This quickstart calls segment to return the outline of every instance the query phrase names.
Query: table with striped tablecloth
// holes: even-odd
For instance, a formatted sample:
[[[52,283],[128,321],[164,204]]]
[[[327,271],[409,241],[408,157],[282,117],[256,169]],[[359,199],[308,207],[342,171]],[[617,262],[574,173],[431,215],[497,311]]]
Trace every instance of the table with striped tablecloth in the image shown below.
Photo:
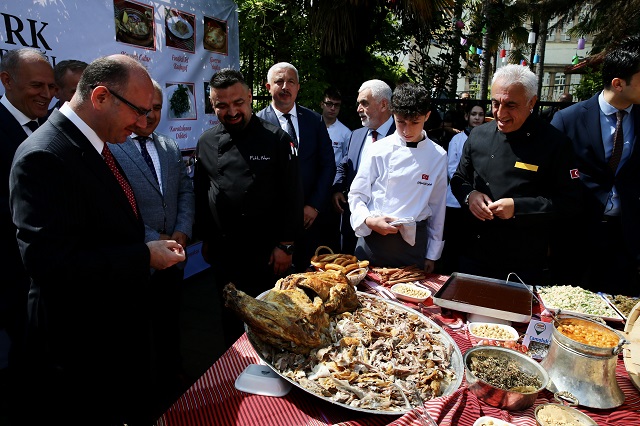
[[[278,398],[249,394],[236,390],[234,384],[237,377],[248,365],[262,363],[245,334],[226,352],[207,371],[158,421],[158,426],[224,426],[228,425],[267,426],[337,425],[346,426],[376,426],[381,425],[404,426],[419,426],[424,424],[414,410],[402,416],[368,414],[364,412],[347,409],[324,400],[295,387],[284,397]],[[492,407],[476,398],[467,388],[464,380],[461,387],[451,395],[434,399],[426,402],[424,408],[439,425],[470,426],[481,416],[491,416],[519,426],[535,426],[534,410],[536,406],[553,401],[553,394],[545,390],[540,393],[533,407],[517,412],[511,412]],[[625,396],[625,403],[616,409],[601,410],[578,408],[601,425],[621,425],[640,426],[640,393],[633,385],[620,356],[616,370],[616,378]],[[456,330],[445,328],[458,345],[463,355],[472,345],[470,337],[464,328]],[[426,279],[426,284],[437,289],[446,281],[446,277],[431,276]]]

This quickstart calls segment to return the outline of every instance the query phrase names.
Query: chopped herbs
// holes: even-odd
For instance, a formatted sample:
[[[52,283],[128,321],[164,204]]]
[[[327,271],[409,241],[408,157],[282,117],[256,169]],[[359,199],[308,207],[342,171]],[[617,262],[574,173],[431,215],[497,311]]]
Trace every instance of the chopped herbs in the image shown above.
[[[174,92],[169,101],[170,105],[170,108],[174,111],[175,117],[181,117],[182,115],[190,110],[190,101],[187,87],[181,84],[179,84],[177,88]]]
[[[558,309],[572,311],[585,314],[613,318],[619,318],[619,316],[607,303],[604,299],[595,293],[580,287],[568,286],[553,286],[549,287],[540,287],[538,291],[545,306],[550,309]]]
[[[511,359],[504,357],[499,357],[477,354],[471,357],[469,366],[472,373],[475,377],[493,386],[501,389],[525,393],[535,392],[541,388],[542,384],[536,375],[526,373],[520,370],[517,363]]]

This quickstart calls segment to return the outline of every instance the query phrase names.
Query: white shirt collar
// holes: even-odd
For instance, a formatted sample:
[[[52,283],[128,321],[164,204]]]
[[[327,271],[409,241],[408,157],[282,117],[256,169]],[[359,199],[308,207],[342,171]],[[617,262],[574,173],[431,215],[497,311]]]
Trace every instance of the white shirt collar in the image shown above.
[[[23,126],[30,121],[34,121],[28,117],[14,106],[11,103],[5,94],[0,100],[0,101],[14,117],[18,122],[22,126]]]
[[[60,106],[59,112],[69,119],[83,134],[87,138],[97,151],[101,155],[105,142],[101,140],[101,139],[91,127],[83,121],[69,105],[68,101],[61,108]]]
[[[272,105],[272,107],[275,112],[278,119],[286,120],[287,119],[283,117],[283,113],[276,108]],[[287,113],[291,114],[291,117],[297,119],[297,110],[295,102],[294,105],[290,111]]]
[[[390,116],[385,122],[376,129],[371,129],[369,130],[376,130],[378,133],[378,139],[380,139],[386,136],[393,122],[393,116]]]

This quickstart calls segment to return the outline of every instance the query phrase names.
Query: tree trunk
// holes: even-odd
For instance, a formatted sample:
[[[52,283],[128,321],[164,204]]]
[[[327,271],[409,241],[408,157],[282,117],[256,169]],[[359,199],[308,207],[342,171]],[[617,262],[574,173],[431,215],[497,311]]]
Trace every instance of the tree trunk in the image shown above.
[[[543,78],[544,78],[544,64],[545,56],[546,42],[548,31],[548,23],[549,21],[547,17],[542,17],[540,21],[538,42],[536,46],[536,53],[539,57],[539,61],[536,67],[536,73],[538,84],[538,90],[537,95],[539,100],[541,99]]]
[[[482,56],[481,71],[480,94],[479,99],[483,100],[487,100],[488,90],[489,76],[491,68],[489,47],[491,30],[492,27],[489,19],[491,3],[490,0],[483,0],[483,13],[486,30],[483,36],[482,43],[482,47],[483,51]]]
[[[452,99],[456,97],[458,78],[461,68],[462,54],[466,46],[462,46],[460,42],[462,37],[462,29],[457,27],[457,22],[452,25],[455,25],[451,42],[452,54],[452,58],[453,58],[450,69],[449,82],[449,98]],[[454,8],[454,17],[456,20],[461,20],[464,0],[456,0]]]

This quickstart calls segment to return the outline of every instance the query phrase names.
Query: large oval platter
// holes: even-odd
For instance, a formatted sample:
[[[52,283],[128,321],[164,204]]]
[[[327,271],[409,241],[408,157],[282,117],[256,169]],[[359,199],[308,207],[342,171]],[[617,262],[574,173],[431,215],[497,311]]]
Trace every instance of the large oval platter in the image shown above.
[[[290,353],[267,345],[259,340],[245,324],[249,340],[263,362],[268,365],[279,375],[293,385],[321,399],[348,409],[375,414],[396,415],[402,415],[410,411],[414,406],[421,405],[420,400],[430,398],[418,398],[414,395],[416,387],[410,387],[407,375],[402,377],[391,374],[388,379],[402,385],[406,389],[413,389],[413,392],[396,391],[397,385],[393,385],[393,395],[396,401],[399,395],[403,395],[411,401],[405,400],[403,407],[396,404],[390,407],[372,408],[359,406],[359,397],[354,401],[341,402],[334,396],[326,396],[329,392],[316,384],[310,383],[309,377],[316,375],[322,377],[322,369],[318,368],[313,372],[309,370],[297,370],[295,375],[284,367],[282,371],[273,364],[277,356],[281,360],[275,362],[282,366],[282,357],[287,357]],[[429,330],[429,334],[438,341],[449,359],[446,369],[453,376],[448,380],[442,381],[438,396],[450,395],[458,389],[462,382],[464,374],[463,358],[459,348],[451,336],[438,325],[424,315],[400,303],[384,299],[362,292],[357,292],[361,305],[358,310],[368,310],[362,314],[376,316],[376,306],[381,306],[380,311],[387,311],[387,316],[392,313],[399,317],[409,318],[420,323]],[[360,378],[358,373],[351,370],[340,372],[345,376],[349,376],[341,380],[333,380],[349,389],[358,389],[354,386],[349,387],[355,373]],[[381,350],[380,345],[384,343],[379,341],[384,334],[381,329],[372,331],[377,337],[377,351]],[[417,350],[428,356],[438,357],[436,351],[430,352],[425,348],[429,345],[424,345]],[[370,364],[362,359],[363,353],[353,355],[360,360],[356,363],[359,367]],[[373,353],[376,348],[367,348],[367,356],[371,355],[370,362],[373,367]],[[310,356],[291,354],[292,357],[305,357],[304,364]],[[343,331],[340,335],[343,341],[350,337]],[[340,348],[340,342],[335,342],[330,348]],[[268,291],[258,296],[258,300],[264,298]],[[332,326],[336,326],[335,316],[331,322]],[[298,380],[306,382],[306,388]],[[375,345],[373,338],[369,346]],[[425,363],[426,357],[420,362]],[[377,385],[370,388],[378,389]],[[348,390],[342,393],[350,394]],[[388,391],[392,386],[387,386]],[[398,359],[393,357],[394,362]],[[338,317],[345,315],[341,313]]]

